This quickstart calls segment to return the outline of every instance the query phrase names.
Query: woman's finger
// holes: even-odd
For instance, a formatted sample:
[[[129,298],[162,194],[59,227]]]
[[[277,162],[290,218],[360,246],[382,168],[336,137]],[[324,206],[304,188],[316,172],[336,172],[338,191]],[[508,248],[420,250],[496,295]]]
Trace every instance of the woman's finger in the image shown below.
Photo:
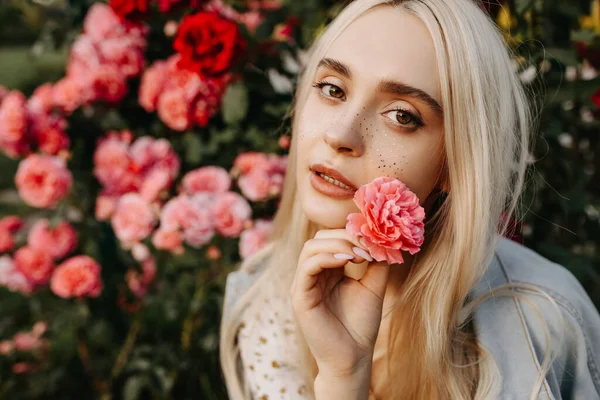
[[[332,253],[321,253],[308,258],[305,262],[298,266],[298,268],[295,279],[296,279],[295,288],[295,294],[306,292],[313,288],[318,279],[318,275],[325,269],[334,268],[342,268],[349,260],[335,258]]]
[[[387,286],[389,276],[390,266],[386,261],[371,263],[367,269],[363,277],[359,281],[360,283],[379,298],[383,300]]]
[[[326,253],[337,254],[340,258],[344,257],[348,260],[358,264],[364,262],[365,260],[369,261],[370,260],[364,257],[370,257],[369,253],[365,253],[363,249],[359,248],[347,240],[334,237],[335,238],[312,239],[306,242],[304,246],[300,260],[301,263],[303,260],[320,253]],[[344,255],[354,256],[351,258],[345,257]]]
[[[366,253],[363,253],[363,258],[370,262],[373,261],[367,250],[366,246],[361,242],[361,238],[356,237],[344,229],[325,229],[317,231],[314,237],[316,239],[342,239],[346,240],[350,242],[356,247],[363,250]]]

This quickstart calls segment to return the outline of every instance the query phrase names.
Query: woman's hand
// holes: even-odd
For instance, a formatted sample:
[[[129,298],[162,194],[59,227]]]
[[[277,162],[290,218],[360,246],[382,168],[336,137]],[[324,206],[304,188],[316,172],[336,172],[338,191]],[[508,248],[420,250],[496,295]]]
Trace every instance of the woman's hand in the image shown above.
[[[319,368],[319,374],[338,377],[351,376],[360,370],[370,370],[373,352],[382,317],[382,306],[390,267],[387,263],[371,262],[364,276],[359,281],[344,275],[344,265],[351,261],[357,263],[372,261],[359,241],[344,229],[334,229],[318,231],[314,238],[306,242],[300,255],[296,272],[290,291],[291,300],[295,315]],[[348,255],[344,260],[339,254]],[[356,251],[356,247],[364,251]]]

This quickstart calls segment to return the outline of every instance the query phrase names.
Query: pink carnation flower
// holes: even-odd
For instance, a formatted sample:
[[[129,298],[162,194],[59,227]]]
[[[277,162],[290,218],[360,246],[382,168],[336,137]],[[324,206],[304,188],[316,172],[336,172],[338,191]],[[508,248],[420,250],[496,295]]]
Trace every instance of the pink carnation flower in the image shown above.
[[[50,225],[48,219],[39,219],[30,230],[28,236],[28,246],[39,249],[48,254],[55,260],[62,259],[75,249],[77,242],[77,235],[73,227],[67,221],[62,221],[53,228]]]
[[[17,269],[34,285],[42,285],[47,283],[51,275],[54,268],[54,263],[50,255],[43,250],[27,246],[26,246],[19,249],[14,256],[14,261]]]
[[[220,193],[227,192],[231,186],[231,179],[227,171],[221,167],[213,166],[206,166],[190,171],[183,177],[181,191],[187,194],[193,194],[201,192],[216,193]]]
[[[34,154],[21,161],[18,168],[15,178],[16,185],[20,196],[28,205],[39,208],[52,208],[68,194],[72,184],[72,176],[65,164],[64,160],[58,157],[46,155]]]
[[[419,200],[415,194],[408,189],[404,183],[396,179],[387,177],[380,177],[363,186],[355,193],[354,200],[361,212],[349,214],[346,229],[352,234],[363,238],[365,245],[375,260],[398,264],[405,262],[400,251],[407,251],[411,254],[417,253],[424,240],[424,222],[425,214],[424,210],[419,204]]]
[[[244,229],[246,223],[250,220],[252,211],[250,206],[244,197],[234,192],[228,192],[217,195],[212,211],[214,215],[215,227],[220,234],[227,237],[238,237]]]
[[[81,297],[87,296],[90,297],[98,297],[102,290],[102,284],[100,276],[101,268],[95,260],[85,255],[81,255],[72,257],[65,261],[57,267],[52,275],[50,282],[50,287],[53,293],[62,298]]]
[[[240,236],[239,247],[240,256],[243,259],[247,258],[261,249],[267,244],[272,232],[272,222],[267,220],[258,220],[254,222],[254,227],[243,231]]]
[[[129,193],[122,196],[119,201],[111,220],[115,234],[125,247],[130,247],[135,243],[144,239],[152,233],[156,220],[154,213],[150,204],[139,195],[134,193]]]

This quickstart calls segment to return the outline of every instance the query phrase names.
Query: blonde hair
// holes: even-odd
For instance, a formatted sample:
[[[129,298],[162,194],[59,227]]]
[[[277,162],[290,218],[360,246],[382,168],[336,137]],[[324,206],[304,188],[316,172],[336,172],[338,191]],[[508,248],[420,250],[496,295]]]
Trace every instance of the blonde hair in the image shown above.
[[[294,111],[304,106],[319,62],[333,42],[354,20],[373,7],[383,5],[404,11],[420,19],[428,29],[433,41],[438,62],[442,105],[444,113],[445,157],[444,175],[449,190],[445,199],[426,221],[427,240],[416,258],[393,311],[389,333],[388,369],[390,376],[403,376],[389,381],[389,398],[430,399],[442,398],[463,399],[497,398],[501,388],[501,377],[493,359],[477,342],[472,331],[472,310],[491,296],[504,295],[523,298],[522,292],[540,292],[537,288],[526,285],[505,285],[471,302],[467,302],[469,292],[482,276],[493,257],[498,240],[508,230],[508,218],[501,219],[502,214],[511,215],[517,210],[519,193],[523,190],[531,141],[532,120],[527,98],[500,32],[478,5],[469,0],[356,0],[343,9],[311,47],[308,60],[300,76],[293,106]],[[261,275],[241,298],[221,328],[220,356],[222,369],[229,392],[235,399],[250,398],[248,385],[244,382],[238,359],[237,332],[242,314],[256,311],[264,296],[286,298],[302,247],[318,229],[304,214],[296,196],[296,139],[293,135],[282,201],[274,220],[273,241],[258,254],[242,263],[241,270],[253,271],[260,261]],[[301,351],[290,359],[306,376],[309,392],[317,372],[315,363],[299,330],[296,330]],[[536,387],[532,389],[531,399],[535,398],[543,386],[545,371],[541,371]],[[549,369],[552,358],[548,346],[542,369]],[[292,120],[292,132],[296,131],[298,120]],[[278,305],[283,309],[286,305],[282,300]]]

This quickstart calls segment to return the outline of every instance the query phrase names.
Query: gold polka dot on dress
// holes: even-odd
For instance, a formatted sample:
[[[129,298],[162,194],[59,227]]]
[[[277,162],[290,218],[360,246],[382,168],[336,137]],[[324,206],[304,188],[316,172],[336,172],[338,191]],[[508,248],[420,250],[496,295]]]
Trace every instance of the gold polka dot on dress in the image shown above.
[[[293,360],[285,359],[285,355],[290,353],[290,345],[297,345],[295,333],[295,326],[291,318],[281,318],[281,312],[275,311],[272,305],[276,302],[283,302],[277,304],[287,304],[291,313],[291,306],[286,299],[273,298],[265,301],[259,312],[244,316],[238,332],[238,341],[245,377],[250,387],[253,399],[279,400],[304,399],[308,398],[303,373],[297,369],[297,365]]]

